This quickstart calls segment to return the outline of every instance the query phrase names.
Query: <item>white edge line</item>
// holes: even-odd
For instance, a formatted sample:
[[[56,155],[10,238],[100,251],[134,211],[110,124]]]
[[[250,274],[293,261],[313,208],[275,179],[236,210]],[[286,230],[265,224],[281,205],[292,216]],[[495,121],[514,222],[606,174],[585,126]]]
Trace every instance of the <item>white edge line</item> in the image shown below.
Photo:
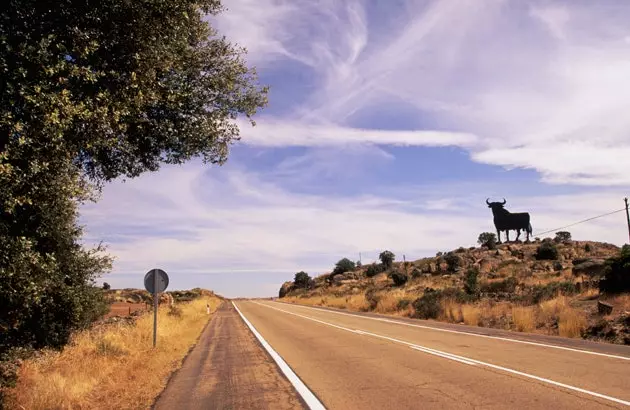
[[[332,310],[283,302],[274,302],[277,303],[281,303],[302,308],[325,312],[329,312],[335,314],[349,316],[357,318],[366,319],[390,323],[406,326],[433,330],[443,332],[460,334],[472,336],[499,340],[511,342],[564,350],[586,354],[589,354],[630,361],[630,357],[609,354],[561,346],[535,342],[520,340],[497,336],[487,335],[455,330],[415,324],[383,318],[379,318],[343,312],[339,312]]]
[[[524,377],[532,379],[581,393],[618,403],[626,406],[630,406],[630,402],[610,396],[566,384],[512,369],[473,359],[434,349],[429,348],[386,336],[364,331],[351,329],[336,325],[317,319],[291,312],[261,303],[253,302],[262,306],[306,319],[310,320],[361,335],[367,335],[407,345],[416,350],[471,365],[476,364],[492,368]]]
[[[233,301],[232,302],[234,307],[250,330],[270,355],[293,386],[303,399],[310,409],[315,410],[327,410],[324,406],[293,371],[289,366],[282,358],[269,344],[248,320],[239,309]]]

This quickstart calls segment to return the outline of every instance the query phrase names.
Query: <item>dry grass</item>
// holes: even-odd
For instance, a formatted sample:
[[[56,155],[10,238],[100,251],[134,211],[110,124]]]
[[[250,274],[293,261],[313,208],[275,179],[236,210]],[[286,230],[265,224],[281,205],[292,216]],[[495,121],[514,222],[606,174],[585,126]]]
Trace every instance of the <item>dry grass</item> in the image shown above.
[[[442,311],[442,315],[441,319],[450,322],[455,323],[459,323],[463,321],[461,308],[461,304],[457,302],[453,299],[445,299],[441,301]]]
[[[478,306],[465,304],[467,305],[462,305],[461,310],[463,320],[466,325],[477,326],[480,324],[481,314],[481,310]]]
[[[378,313],[391,313],[399,311],[399,302],[403,299],[407,299],[407,293],[401,289],[397,289],[392,291],[380,293],[375,296],[378,298],[378,302],[374,311]]]
[[[560,336],[575,338],[581,336],[583,330],[586,328],[587,322],[584,312],[579,311],[573,308],[567,307],[559,313],[558,322],[558,328]]]
[[[180,317],[168,315],[168,307],[159,309],[157,349],[152,349],[153,315],[145,315],[139,318],[135,326],[114,325],[92,329],[77,334],[63,352],[48,352],[39,359],[26,361],[20,370],[17,386],[9,392],[12,402],[11,408],[23,408],[31,410],[46,409],[134,409],[149,408],[155,398],[163,389],[172,371],[179,367],[183,358],[197,339],[208,318],[205,305],[209,302],[213,311],[219,306],[220,299],[212,297],[197,300],[180,306],[182,313]]]
[[[512,320],[514,324],[516,330],[520,332],[529,332],[533,331],[536,327],[536,313],[533,306],[529,306],[525,307],[512,307]]]

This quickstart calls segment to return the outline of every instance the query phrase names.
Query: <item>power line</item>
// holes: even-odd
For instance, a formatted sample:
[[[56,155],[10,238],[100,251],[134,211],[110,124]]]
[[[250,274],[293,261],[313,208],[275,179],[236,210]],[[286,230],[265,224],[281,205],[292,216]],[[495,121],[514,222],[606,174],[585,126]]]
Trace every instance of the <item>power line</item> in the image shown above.
[[[583,220],[570,224],[565,226],[534,234],[533,236],[537,237],[548,233],[554,232],[573,226],[590,221],[596,219],[607,216],[617,213],[625,211],[625,208],[624,208],[604,214],[596,216]]]

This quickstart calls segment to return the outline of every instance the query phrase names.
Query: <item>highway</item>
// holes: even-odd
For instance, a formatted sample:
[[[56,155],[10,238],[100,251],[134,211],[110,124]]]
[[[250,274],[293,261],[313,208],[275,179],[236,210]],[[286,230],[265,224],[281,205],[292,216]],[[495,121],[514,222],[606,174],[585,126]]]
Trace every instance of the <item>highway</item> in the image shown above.
[[[495,332],[498,336],[484,336],[467,333],[456,326],[442,326],[426,321],[400,320],[266,301],[235,301],[238,311],[293,371],[325,408],[332,409],[590,409],[630,408],[630,348],[556,338],[531,336],[527,339]]]

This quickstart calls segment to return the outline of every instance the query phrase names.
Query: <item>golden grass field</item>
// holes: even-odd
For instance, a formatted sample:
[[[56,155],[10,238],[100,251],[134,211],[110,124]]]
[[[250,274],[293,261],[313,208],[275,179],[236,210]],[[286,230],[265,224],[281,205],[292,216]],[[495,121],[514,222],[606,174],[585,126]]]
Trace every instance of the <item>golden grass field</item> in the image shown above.
[[[220,304],[222,299],[215,297],[205,297],[177,306],[180,315],[169,314],[170,308],[166,306],[159,309],[157,349],[152,349],[153,314],[140,316],[135,325],[116,324],[96,327],[76,334],[69,345],[61,352],[49,351],[36,359],[26,360],[20,370],[17,386],[9,391],[9,408],[35,410],[88,409],[148,409],[165,386],[171,373],[179,367],[189,350],[196,342],[209,318],[206,312],[206,303],[210,304],[213,313]]]

